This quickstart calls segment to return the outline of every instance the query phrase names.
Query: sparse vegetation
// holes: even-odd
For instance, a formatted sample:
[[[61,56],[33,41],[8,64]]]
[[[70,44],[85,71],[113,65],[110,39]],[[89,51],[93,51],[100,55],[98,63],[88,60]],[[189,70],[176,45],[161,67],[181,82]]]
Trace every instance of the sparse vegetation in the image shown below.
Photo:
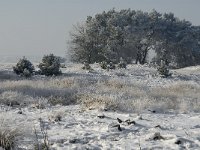
[[[26,106],[32,104],[34,104],[36,108],[37,107],[36,105],[41,108],[49,103],[52,105],[60,104],[65,105],[73,104],[76,103],[76,96],[75,98],[76,89],[73,87],[77,85],[76,84],[73,78],[67,79],[68,78],[64,78],[60,80],[59,79],[39,80],[35,81],[29,80],[9,81],[7,81],[1,82],[0,93],[0,103],[3,104],[10,106],[17,105],[23,107],[21,106]]]
[[[85,77],[78,76],[74,77],[64,77],[45,79],[41,79],[33,81],[29,80],[7,81],[1,82],[0,93],[1,99],[0,97],[1,104],[5,104],[9,106],[17,105],[20,106],[25,106],[29,104],[36,104],[44,106],[48,103],[52,105],[62,104],[63,105],[68,105],[72,104],[83,103],[84,107],[92,105],[97,105],[94,107],[111,107],[107,109],[113,109],[135,111],[140,111],[147,108],[163,108],[162,111],[166,111],[169,109],[182,110],[186,110],[188,109],[196,111],[200,108],[200,104],[194,99],[198,99],[199,96],[196,91],[200,89],[198,86],[192,86],[190,89],[190,84],[186,82],[182,88],[182,81],[178,82],[177,80],[174,84],[170,84],[170,87],[166,88],[160,87],[159,88],[153,87],[147,87],[147,85],[133,79],[126,78],[118,80],[121,76],[117,75],[120,70],[116,69],[111,72],[118,76],[112,78],[106,78],[99,76],[95,78],[91,76]],[[131,72],[136,74],[137,76],[144,76],[141,70],[141,74],[136,70]],[[152,82],[157,82],[157,77],[153,77]],[[91,95],[85,94],[85,90],[87,94],[88,93],[92,93]],[[184,99],[191,99],[189,101]],[[166,80],[164,79],[158,79],[161,80]],[[182,91],[187,90],[184,92]]]
[[[34,127],[34,131],[36,138],[36,140],[37,142],[34,147],[34,150],[49,150],[50,148],[49,142],[48,137],[49,139],[46,127],[44,122],[41,117],[40,119],[39,117],[40,126],[40,130],[38,133]],[[42,136],[42,143],[39,142],[39,135],[37,134],[41,134]]]
[[[16,129],[10,129],[12,130],[4,128],[1,126],[0,129],[0,147],[1,147],[6,150],[10,150],[15,149],[16,143],[16,137],[18,134],[18,130]]]
[[[9,113],[9,108],[7,112],[3,111],[0,108],[1,113],[0,114],[0,148],[3,148],[3,150],[13,150],[18,149],[19,139],[20,136],[23,136],[23,130],[21,125],[18,120],[17,122],[15,116],[16,115],[11,115],[10,111]]]

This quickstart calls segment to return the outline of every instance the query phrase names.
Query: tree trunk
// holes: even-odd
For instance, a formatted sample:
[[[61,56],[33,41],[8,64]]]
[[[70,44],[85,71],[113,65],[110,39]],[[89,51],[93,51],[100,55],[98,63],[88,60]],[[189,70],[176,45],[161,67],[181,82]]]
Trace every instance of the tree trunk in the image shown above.
[[[141,56],[142,56],[140,51],[138,50],[136,58],[136,60],[135,64],[138,64],[138,61],[140,65],[141,63]]]
[[[145,49],[143,52],[141,63],[142,64],[144,64],[146,61],[147,54],[148,50],[148,47],[146,48]]]

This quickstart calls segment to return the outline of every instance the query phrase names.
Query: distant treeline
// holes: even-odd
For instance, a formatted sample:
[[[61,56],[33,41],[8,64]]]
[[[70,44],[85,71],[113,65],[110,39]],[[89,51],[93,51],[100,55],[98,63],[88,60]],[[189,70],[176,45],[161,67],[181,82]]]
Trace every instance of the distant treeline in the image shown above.
[[[147,62],[147,57],[150,50],[154,50],[156,54],[154,58],[151,61],[159,65],[162,59],[165,63],[177,68],[200,64],[200,26],[194,26],[188,21],[178,19],[180,18],[175,17],[173,13],[166,13],[162,14],[154,10],[150,12],[137,11],[129,9],[118,11],[112,9],[106,13],[105,11],[100,14],[96,14],[94,17],[88,16],[84,24],[74,26],[74,30],[70,32],[71,37],[70,44],[70,53],[72,61],[81,62],[86,62],[91,63],[104,61],[117,63],[123,58],[126,62],[130,63],[134,61],[137,63],[143,64]]]

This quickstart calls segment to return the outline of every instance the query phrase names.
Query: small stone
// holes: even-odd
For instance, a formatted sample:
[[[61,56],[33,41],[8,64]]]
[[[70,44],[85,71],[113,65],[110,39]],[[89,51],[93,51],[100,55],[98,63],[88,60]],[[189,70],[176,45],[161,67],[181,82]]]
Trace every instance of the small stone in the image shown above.
[[[22,111],[21,110],[16,113],[21,114],[22,114]]]
[[[121,119],[117,118],[118,122],[121,123],[123,122]]]
[[[159,140],[163,139],[164,141],[164,137],[161,136],[159,132],[158,132],[154,134],[153,140]]]
[[[104,114],[99,114],[97,117],[102,119],[106,117],[105,116]]]
[[[122,129],[119,124],[118,125],[114,125],[113,127],[117,127],[119,131],[122,131]]]
[[[54,121],[57,122],[61,121],[62,117],[61,115],[58,115],[56,116]]]
[[[126,119],[128,120],[125,120],[125,122],[130,122],[130,119]]]
[[[79,140],[75,139],[70,139],[72,140],[68,140],[70,141],[68,142],[73,144],[77,142]]]
[[[147,110],[153,113],[156,113],[156,111],[154,110]]]
[[[174,143],[177,144],[178,144],[178,145],[182,143],[182,141],[178,140]]]
[[[129,125],[134,124],[135,126],[136,122],[134,121],[130,121],[126,123]]]
[[[104,111],[108,111],[108,109],[106,108],[104,108]]]
[[[123,131],[122,130],[120,126],[119,124],[118,129],[119,131]]]

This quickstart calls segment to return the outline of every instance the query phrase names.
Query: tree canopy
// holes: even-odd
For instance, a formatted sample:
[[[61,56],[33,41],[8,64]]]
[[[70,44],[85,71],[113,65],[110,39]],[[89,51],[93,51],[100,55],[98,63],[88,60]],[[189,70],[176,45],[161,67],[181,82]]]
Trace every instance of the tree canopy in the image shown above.
[[[133,61],[137,63],[143,64],[147,62],[147,57],[150,50],[154,50],[156,54],[152,61],[158,64],[162,60],[174,67],[183,67],[198,64],[200,63],[200,26],[194,26],[188,21],[178,19],[180,18],[175,17],[173,13],[166,13],[162,14],[154,10],[150,12],[137,11],[129,9],[117,11],[113,9],[107,12],[103,12],[94,16],[88,16],[84,24],[74,26],[74,30],[71,32],[70,49],[70,54],[73,61],[90,63],[106,61],[117,63],[122,58],[129,63]]]

